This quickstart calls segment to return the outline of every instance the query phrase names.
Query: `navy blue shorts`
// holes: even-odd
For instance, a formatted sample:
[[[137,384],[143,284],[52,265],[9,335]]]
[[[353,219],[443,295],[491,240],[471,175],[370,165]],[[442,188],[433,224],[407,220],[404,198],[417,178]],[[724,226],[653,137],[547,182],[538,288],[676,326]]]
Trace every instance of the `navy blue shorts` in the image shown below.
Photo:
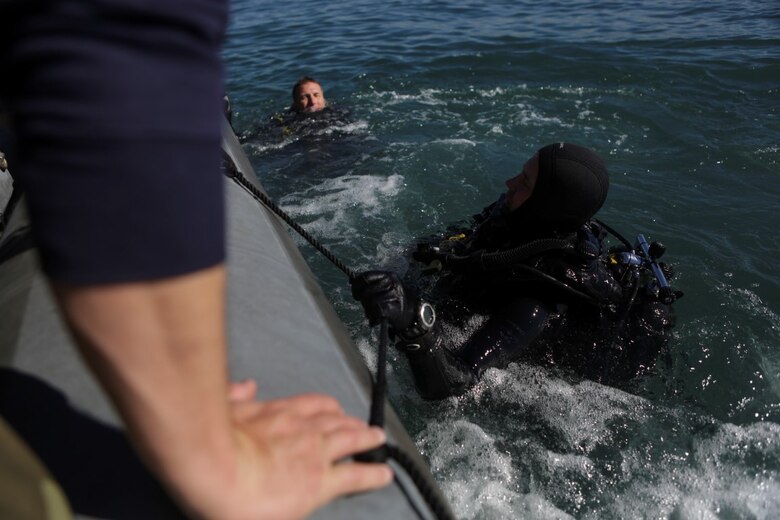
[[[78,284],[110,283],[153,279],[186,273],[221,263],[225,257],[224,189],[219,167],[223,89],[220,50],[227,19],[227,0],[25,0],[0,6],[0,91],[11,114],[16,147],[11,164],[13,174],[26,192],[34,233],[45,272],[56,281]]]

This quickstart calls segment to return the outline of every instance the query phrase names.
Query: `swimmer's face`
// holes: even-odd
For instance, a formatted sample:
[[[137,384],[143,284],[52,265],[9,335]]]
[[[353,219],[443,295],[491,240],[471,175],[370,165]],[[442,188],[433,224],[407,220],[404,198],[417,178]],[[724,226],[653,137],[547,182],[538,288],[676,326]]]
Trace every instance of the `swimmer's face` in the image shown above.
[[[322,110],[327,104],[321,86],[315,82],[306,82],[300,86],[297,90],[293,100],[293,109],[299,113],[312,113]]]
[[[505,182],[508,189],[506,199],[507,209],[511,212],[518,208],[529,199],[535,187],[539,171],[539,159],[537,153],[524,164],[521,173]]]

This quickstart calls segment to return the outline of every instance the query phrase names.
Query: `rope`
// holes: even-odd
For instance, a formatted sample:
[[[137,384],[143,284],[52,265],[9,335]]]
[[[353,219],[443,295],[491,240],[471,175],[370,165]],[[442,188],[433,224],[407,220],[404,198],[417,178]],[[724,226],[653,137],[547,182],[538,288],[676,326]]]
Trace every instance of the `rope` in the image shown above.
[[[426,475],[420,468],[414,459],[397,446],[387,443],[382,446],[364,453],[356,455],[354,459],[361,462],[384,462],[389,458],[395,460],[406,472],[418,489],[420,494],[436,517],[441,520],[456,520],[448,506],[430,483]],[[226,175],[232,178],[251,195],[283,220],[337,267],[346,274],[350,281],[357,278],[353,271],[315,238],[306,231],[264,193],[253,184],[239,171],[230,157],[226,157],[227,161]],[[369,424],[383,428],[385,420],[384,411],[387,389],[386,367],[389,338],[389,327],[386,318],[380,324],[376,377],[373,385],[370,411]]]
[[[385,422],[384,411],[384,399],[386,395],[387,389],[386,367],[387,363],[387,346],[389,342],[389,331],[387,319],[383,319],[380,325],[380,339],[378,351],[376,375],[376,379],[373,390],[372,401],[369,423],[370,425],[383,427]]]
[[[296,222],[271,199],[247,179],[241,172],[236,169],[231,169],[230,173],[233,178],[256,199],[278,216],[293,229],[306,240],[338,268],[347,275],[350,281],[356,278],[355,273],[345,264],[314,237],[310,234]]]
[[[406,453],[396,446],[386,445],[387,452],[388,456],[397,461],[405,470],[416,486],[436,517],[443,520],[455,520],[455,518],[447,506],[434,491],[432,487],[428,485],[428,481],[426,475],[420,471],[414,460]]]
[[[396,461],[405,471],[419,491],[422,497],[436,517],[441,520],[456,520],[448,507],[430,484],[427,476],[410,456],[399,447],[388,443],[382,446],[356,456],[355,459],[362,462],[383,462],[390,458]],[[380,333],[377,363],[377,376],[373,391],[369,424],[375,426],[384,427],[384,404],[387,384],[386,379],[386,369],[387,349],[389,341],[389,330],[387,320],[383,319],[380,325]]]

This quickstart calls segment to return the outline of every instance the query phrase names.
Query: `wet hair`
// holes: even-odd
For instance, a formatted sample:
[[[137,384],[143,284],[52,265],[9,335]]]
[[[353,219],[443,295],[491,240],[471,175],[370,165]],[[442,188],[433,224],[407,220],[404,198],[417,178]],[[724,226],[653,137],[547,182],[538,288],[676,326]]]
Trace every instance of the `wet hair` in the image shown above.
[[[539,174],[532,194],[525,203],[510,214],[511,223],[518,231],[539,234],[554,232],[574,232],[593,217],[606,201],[609,185],[608,172],[602,159],[594,151],[579,145],[568,143],[553,143],[538,150]]]
[[[292,97],[293,103],[295,103],[299,89],[305,84],[310,83],[315,83],[319,85],[321,84],[312,77],[308,76],[303,76],[294,84],[292,91]]]

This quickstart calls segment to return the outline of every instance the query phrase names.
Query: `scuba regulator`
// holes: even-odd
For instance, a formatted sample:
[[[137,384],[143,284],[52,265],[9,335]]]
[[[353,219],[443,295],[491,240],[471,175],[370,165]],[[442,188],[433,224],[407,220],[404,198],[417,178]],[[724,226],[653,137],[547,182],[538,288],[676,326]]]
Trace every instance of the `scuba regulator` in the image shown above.
[[[654,296],[664,304],[670,304],[683,296],[682,291],[673,291],[668,281],[671,274],[671,268],[667,265],[657,261],[665,253],[666,249],[661,243],[657,242],[648,243],[643,234],[638,234],[634,248],[617,254],[613,253],[610,258],[612,262],[627,267],[650,269],[654,279],[646,287],[648,293]]]

